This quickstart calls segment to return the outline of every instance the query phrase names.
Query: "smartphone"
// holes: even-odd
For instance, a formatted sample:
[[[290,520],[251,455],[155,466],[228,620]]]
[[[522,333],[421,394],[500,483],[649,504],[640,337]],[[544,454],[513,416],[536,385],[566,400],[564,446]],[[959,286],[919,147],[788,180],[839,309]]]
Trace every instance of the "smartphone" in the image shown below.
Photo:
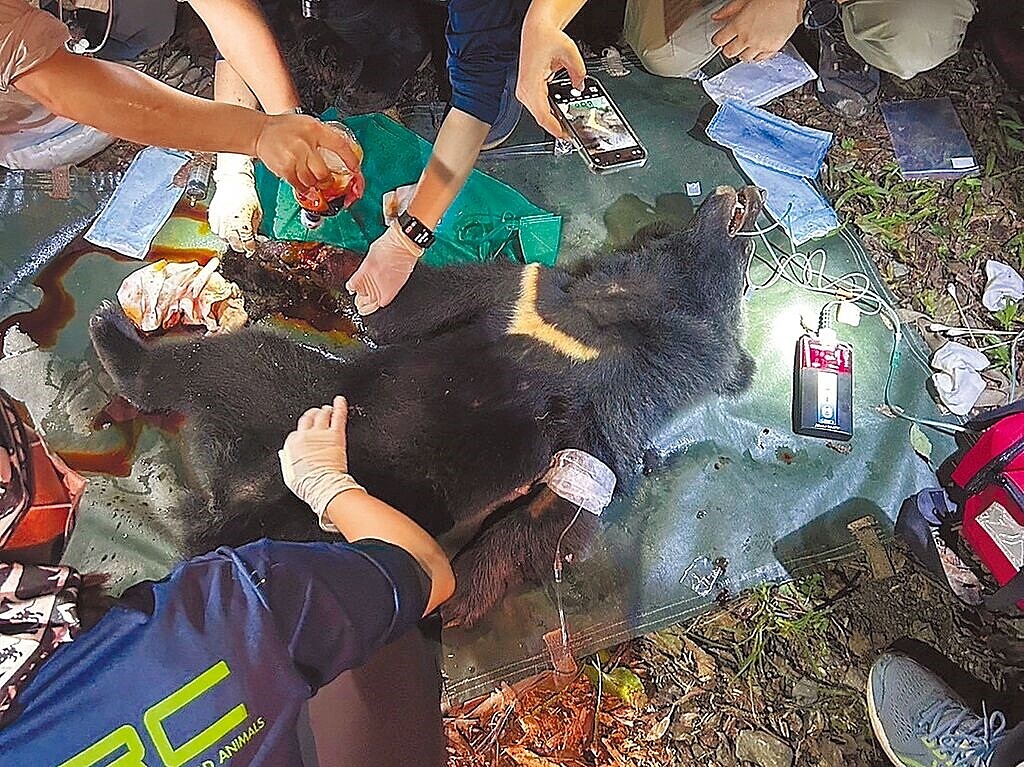
[[[570,81],[558,78],[549,83],[549,99],[556,114],[574,138],[574,141],[592,172],[601,174],[643,166],[647,160],[647,153],[634,132],[598,80],[588,76],[585,80],[582,90],[574,87]]]

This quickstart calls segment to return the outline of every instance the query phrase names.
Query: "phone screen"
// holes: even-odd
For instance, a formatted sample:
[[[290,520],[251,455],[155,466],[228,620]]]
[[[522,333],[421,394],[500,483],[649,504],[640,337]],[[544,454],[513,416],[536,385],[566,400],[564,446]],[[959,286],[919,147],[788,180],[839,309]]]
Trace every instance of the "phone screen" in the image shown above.
[[[587,153],[592,155],[612,151],[637,147],[637,143],[625,124],[607,98],[594,88],[587,88],[581,96],[568,98],[559,94],[554,97],[557,105],[562,112],[571,129]]]

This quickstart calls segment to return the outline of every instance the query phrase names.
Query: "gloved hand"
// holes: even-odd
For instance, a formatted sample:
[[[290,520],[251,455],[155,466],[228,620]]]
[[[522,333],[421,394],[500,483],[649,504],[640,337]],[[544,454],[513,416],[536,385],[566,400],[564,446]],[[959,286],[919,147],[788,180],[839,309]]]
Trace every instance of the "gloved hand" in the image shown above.
[[[325,515],[328,504],[339,493],[354,489],[363,489],[347,472],[346,428],[348,409],[345,397],[334,397],[334,404],[308,410],[298,420],[297,429],[289,434],[279,455],[284,482],[294,494],[309,505],[317,516],[322,529],[331,532],[338,531]]]
[[[262,220],[262,209],[256,192],[252,159],[244,155],[219,153],[213,177],[216,185],[215,192],[208,211],[208,218],[211,229],[216,235],[227,241],[232,250],[239,252],[255,250],[257,231]]]
[[[355,305],[361,315],[370,314],[390,303],[406,283],[424,250],[413,243],[400,229],[397,222],[393,222],[381,236],[372,243],[362,263],[346,284],[348,292],[355,295]]]

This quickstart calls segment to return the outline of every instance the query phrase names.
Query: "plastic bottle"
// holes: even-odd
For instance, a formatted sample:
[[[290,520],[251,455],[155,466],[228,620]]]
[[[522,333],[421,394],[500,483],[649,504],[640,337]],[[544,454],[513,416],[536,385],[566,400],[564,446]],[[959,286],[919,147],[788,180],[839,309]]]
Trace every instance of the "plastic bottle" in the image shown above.
[[[312,230],[317,228],[322,224],[324,216],[333,216],[343,209],[345,197],[354,179],[355,175],[337,154],[321,146],[318,150],[332,174],[332,180],[323,186],[311,189],[304,193],[295,192],[295,196],[300,208],[300,220],[306,228]],[[363,156],[362,149],[349,129],[339,121],[329,121],[324,124],[348,137],[352,142],[356,156],[361,163]]]

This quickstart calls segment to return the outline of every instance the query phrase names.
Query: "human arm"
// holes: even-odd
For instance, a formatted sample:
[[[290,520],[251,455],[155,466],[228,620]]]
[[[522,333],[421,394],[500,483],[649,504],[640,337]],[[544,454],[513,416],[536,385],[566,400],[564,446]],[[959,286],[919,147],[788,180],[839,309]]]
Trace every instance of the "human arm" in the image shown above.
[[[349,142],[313,118],[296,115],[269,116],[242,107],[210,101],[180,92],[132,68],[118,64],[70,54],[62,48],[14,79],[14,86],[57,114],[137,143],[197,151],[230,152],[259,157],[271,171],[298,188],[307,189],[332,176],[317,149],[323,145],[356,167],[358,162]]]
[[[251,0],[189,0],[191,4],[207,26],[218,49],[226,59],[216,64],[215,96],[217,100],[252,107],[256,106],[246,95],[246,91],[251,92],[267,114],[280,114],[294,110],[300,103],[296,88],[273,35],[259,7]]]
[[[232,250],[239,252],[256,250],[256,234],[262,221],[262,209],[256,189],[253,160],[247,155],[222,152],[217,155],[214,173],[215,189],[207,214],[212,233],[227,241]],[[214,97],[216,101],[256,109],[259,101],[232,65],[227,60],[218,60],[215,65],[214,86]]]
[[[344,397],[335,397],[334,404],[306,411],[298,421],[297,429],[287,436],[281,458],[285,481],[295,494],[311,506],[325,528],[336,530],[351,542],[373,538],[397,546],[412,556],[430,579],[431,587],[424,614],[431,612],[454,592],[454,577],[447,557],[432,537],[405,515],[367,493],[347,473],[347,452],[345,435],[348,407]]]
[[[217,591],[227,594],[240,585],[245,591],[258,591],[257,615],[266,612],[274,630],[260,633],[259,642],[270,646],[276,633],[291,664],[313,690],[327,684],[339,674],[367,662],[375,651],[415,626],[423,615],[430,587],[425,573],[412,557],[398,546],[377,540],[353,542],[291,542],[262,540],[236,548],[229,556],[234,560],[231,584]]]
[[[454,107],[449,112],[442,124],[432,152],[407,208],[408,213],[433,230],[463,187],[473,168],[489,129],[488,124]],[[356,308],[363,315],[370,314],[390,303],[406,283],[423,251],[408,239],[396,224],[392,224],[371,246],[361,265],[345,285],[346,289],[355,295]]]
[[[520,47],[520,57],[516,96],[544,130],[556,137],[567,138],[565,129],[552,112],[548,98],[547,84],[551,76],[564,67],[575,87],[582,88],[587,69],[578,48],[563,30],[587,0],[533,0],[524,19]]]
[[[764,60],[776,54],[786,43],[802,21],[805,0],[733,0],[712,15],[712,20],[723,24],[712,37],[712,43],[722,48],[723,54],[731,58],[738,58],[744,61]]]

